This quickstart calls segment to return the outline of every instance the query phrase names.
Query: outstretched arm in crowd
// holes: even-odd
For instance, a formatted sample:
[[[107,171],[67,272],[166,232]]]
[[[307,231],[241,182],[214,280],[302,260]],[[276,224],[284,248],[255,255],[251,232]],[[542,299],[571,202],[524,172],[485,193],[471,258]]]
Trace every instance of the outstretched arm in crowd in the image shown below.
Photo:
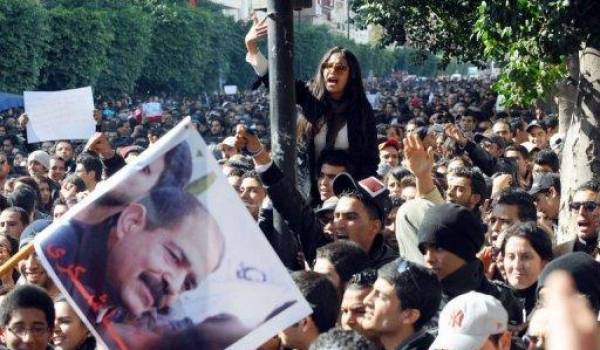
[[[426,148],[417,133],[410,133],[404,140],[404,153],[406,165],[416,178],[416,187],[417,197],[427,199],[435,203],[442,203],[443,199],[434,182],[432,172],[434,161],[434,151],[432,147]]]
[[[84,149],[87,151],[92,151],[99,155],[101,161],[103,166],[103,178],[105,179],[111,176],[126,165],[124,159],[118,154],[115,151],[104,134],[100,132],[96,132],[88,141]]]
[[[257,81],[253,84],[252,89],[256,89],[262,84],[269,89],[268,65],[268,61],[258,48],[258,42],[267,37],[267,25],[268,15],[260,21],[254,12],[252,16],[253,25],[248,32],[245,38],[245,42],[247,50],[246,60],[253,68],[256,73],[259,77]],[[324,103],[315,98],[304,81],[296,80],[295,85],[296,103],[302,106],[304,115],[310,122],[314,123],[325,114],[325,107]]]
[[[238,143],[246,148],[248,152],[252,154],[257,171],[267,189],[267,193],[274,207],[288,223],[291,230],[296,233],[299,237],[303,252],[307,261],[312,262],[316,256],[316,248],[324,243],[323,228],[313,211],[312,207],[303,198],[294,185],[281,171],[273,162],[269,154],[264,149],[257,136],[247,132],[245,126],[238,126],[236,136]]]
[[[445,127],[445,134],[456,142],[456,144],[462,147],[467,153],[474,163],[482,172],[488,176],[492,176],[493,174],[502,170],[498,163],[498,159],[476,144],[465,137],[463,133],[456,124],[447,124]]]

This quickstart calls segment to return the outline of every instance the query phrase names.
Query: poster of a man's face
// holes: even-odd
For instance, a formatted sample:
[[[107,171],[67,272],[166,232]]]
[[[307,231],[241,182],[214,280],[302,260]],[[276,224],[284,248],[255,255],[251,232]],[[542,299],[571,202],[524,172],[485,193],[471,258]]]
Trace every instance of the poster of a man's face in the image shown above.
[[[44,266],[59,288],[95,335],[110,349],[172,348],[174,342],[188,348],[223,349],[254,348],[273,335],[310,313],[310,309],[279,260],[235,193],[227,184],[201,138],[186,119],[130,164],[115,175],[35,239],[36,250]],[[230,220],[233,212],[237,220]]]

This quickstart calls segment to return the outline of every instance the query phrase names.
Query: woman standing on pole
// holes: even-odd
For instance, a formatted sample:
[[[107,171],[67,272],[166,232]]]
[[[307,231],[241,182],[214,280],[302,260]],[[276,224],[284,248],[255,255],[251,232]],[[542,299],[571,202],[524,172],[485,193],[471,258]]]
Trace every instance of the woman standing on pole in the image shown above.
[[[345,48],[334,47],[324,55],[312,81],[308,82],[297,81],[295,85],[296,103],[302,107],[303,117],[298,121],[299,158],[307,164],[299,164],[303,169],[309,171],[312,194],[321,169],[316,169],[321,153],[325,150],[335,149],[347,151],[352,159],[352,167],[349,171],[357,181],[375,174],[379,160],[376,142],[377,135],[373,111],[364,91],[360,66],[355,55]],[[267,61],[258,49],[257,42],[267,36],[266,18],[260,21],[253,15],[253,25],[245,39],[248,52],[246,59],[253,67],[263,83],[268,86]],[[309,181],[301,175],[299,181],[304,182]]]

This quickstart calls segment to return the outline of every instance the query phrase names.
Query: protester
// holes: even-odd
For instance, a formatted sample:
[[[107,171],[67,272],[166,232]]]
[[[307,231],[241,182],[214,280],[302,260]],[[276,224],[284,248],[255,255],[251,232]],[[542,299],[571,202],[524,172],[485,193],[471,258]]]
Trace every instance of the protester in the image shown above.
[[[376,139],[375,117],[364,90],[360,65],[355,55],[347,49],[336,47],[331,49],[323,56],[314,78],[309,87],[303,81],[296,84],[296,101],[303,109],[303,117],[300,121],[299,135],[302,148],[306,153],[307,165],[310,177],[306,180],[315,185],[318,172],[317,165],[319,164],[322,151],[329,149],[342,149],[348,151],[353,165],[350,173],[358,180],[375,175],[379,161]],[[267,17],[260,21],[254,16],[254,22],[245,39],[248,52],[247,59],[264,82],[267,72],[267,61],[258,49],[257,42],[267,35]]]
[[[311,305],[313,313],[278,334],[283,346],[299,350],[308,350],[312,343],[318,338],[319,334],[324,333],[333,328],[338,317],[339,309],[339,301],[335,288],[328,278],[315,272],[305,271],[297,271],[292,273],[292,277],[303,295]]]
[[[409,349],[422,350],[428,349],[433,340],[432,336],[425,331],[424,327],[437,312],[442,296],[441,287],[434,273],[421,266],[400,258],[385,265],[378,270],[378,277],[373,286],[372,291],[364,298],[365,308],[365,313],[361,323],[363,329],[375,333],[385,350],[405,350]]]
[[[558,245],[555,249],[555,255],[560,256],[572,252],[577,252],[582,251],[595,257],[598,252],[598,236],[600,229],[600,183],[596,180],[591,180],[581,185],[575,192],[572,200],[569,205],[570,210],[576,224],[576,238]]]
[[[527,222],[509,227],[504,233],[504,238],[501,250],[502,256],[504,257],[503,266],[506,276],[506,281],[513,289],[517,297],[521,299],[526,315],[530,315],[537,301],[537,284],[538,278],[546,264],[553,260],[552,245],[551,241],[547,233],[533,222]]]
[[[55,350],[93,350],[97,347],[95,339],[85,325],[80,319],[64,297],[61,297],[54,302],[55,316],[54,331],[51,340]]]
[[[429,209],[425,215],[429,219],[421,225],[418,233],[419,241],[419,248],[424,255],[425,266],[432,270],[437,276],[441,283],[442,289],[442,307],[457,296],[471,291],[475,291],[492,296],[500,300],[509,313],[510,324],[514,327],[519,326],[524,322],[522,309],[515,296],[508,286],[496,281],[491,282],[485,277],[482,262],[475,257],[484,243],[484,228],[482,222],[472,213],[467,209],[457,204],[439,204]]]
[[[16,287],[12,292],[8,293],[0,305],[0,326],[1,334],[0,338],[9,350],[19,350],[25,348],[33,350],[50,350],[49,341],[54,326],[55,316],[54,306],[51,299],[46,292],[38,287],[28,285]]]
[[[508,328],[508,314],[499,301],[493,297],[472,291],[457,297],[444,306],[439,319],[439,334],[429,349],[434,350],[510,350],[511,346],[511,334]]]

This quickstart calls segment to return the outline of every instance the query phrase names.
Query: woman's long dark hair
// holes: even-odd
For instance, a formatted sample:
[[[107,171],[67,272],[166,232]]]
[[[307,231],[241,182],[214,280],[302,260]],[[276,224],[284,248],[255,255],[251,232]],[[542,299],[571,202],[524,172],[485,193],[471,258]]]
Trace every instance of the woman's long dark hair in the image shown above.
[[[327,103],[328,94],[326,87],[326,80],[323,76],[323,67],[333,54],[340,54],[346,59],[349,69],[349,75],[342,99],[347,101],[351,101],[349,108],[356,111],[358,113],[348,113],[347,116],[358,115],[361,119],[361,129],[365,130],[368,116],[372,114],[372,110],[365,93],[360,66],[357,58],[350,50],[340,47],[334,47],[325,53],[318,66],[313,79],[309,87],[313,95],[321,102]],[[315,132],[314,126],[309,122],[302,118],[303,123],[300,123],[298,135],[301,139],[308,132]]]

